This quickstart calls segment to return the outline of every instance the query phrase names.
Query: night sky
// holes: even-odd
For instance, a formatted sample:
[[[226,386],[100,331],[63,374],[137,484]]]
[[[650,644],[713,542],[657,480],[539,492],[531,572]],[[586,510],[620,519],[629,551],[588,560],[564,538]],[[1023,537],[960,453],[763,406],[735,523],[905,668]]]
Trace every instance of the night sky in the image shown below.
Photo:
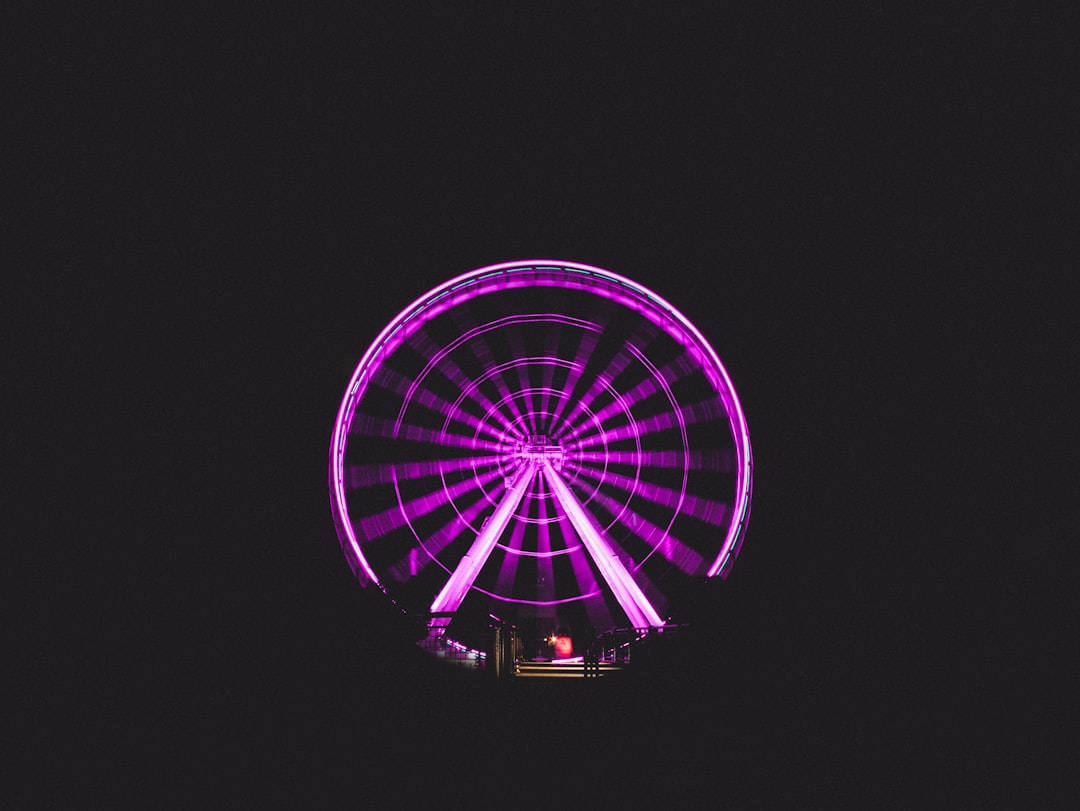
[[[1063,537],[1075,426],[1055,404],[1073,380],[1065,280],[1076,210],[1056,205],[1077,156],[1053,103],[1062,72],[1053,17],[953,17],[860,8],[828,17],[755,7],[659,14],[625,10],[472,11],[365,4],[320,10],[278,4],[242,11],[28,20],[15,87],[35,149],[16,163],[16,323],[7,343],[21,349],[9,378],[45,431],[19,434],[17,452],[42,463],[8,490],[17,509],[31,510],[30,574],[13,594],[26,601],[12,691],[30,709],[19,748],[30,755],[14,805],[89,806],[119,797],[156,798],[162,806],[440,803],[482,808],[628,800],[632,807],[857,804],[908,808],[936,797],[977,807],[1019,787],[1028,799],[1054,796],[1054,758],[1043,732],[1063,728],[1052,697],[1064,677],[1063,655],[1024,630],[1029,610],[1065,608],[1065,571],[1052,557]],[[325,468],[333,419],[354,365],[381,328],[409,302],[450,277],[490,263],[535,257],[586,262],[639,281],[677,305],[717,348],[743,401],[756,460],[751,531],[730,577],[701,595],[698,644],[636,679],[522,693],[432,673],[380,596],[352,580],[331,521]]]

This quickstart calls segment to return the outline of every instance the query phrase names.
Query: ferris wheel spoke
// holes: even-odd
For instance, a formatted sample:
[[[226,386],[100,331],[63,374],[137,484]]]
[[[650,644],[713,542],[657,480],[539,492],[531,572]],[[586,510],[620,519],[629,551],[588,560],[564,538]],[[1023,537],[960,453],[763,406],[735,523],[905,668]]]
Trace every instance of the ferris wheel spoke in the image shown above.
[[[623,395],[595,413],[594,420],[601,425],[621,412],[627,412],[640,403],[645,401],[662,389],[653,378],[647,378],[630,391]]]
[[[465,456],[456,458],[406,463],[370,463],[362,464],[354,463],[345,466],[345,485],[347,489],[352,490],[385,485],[407,480],[420,479],[453,473],[470,468],[474,469],[497,465],[501,458],[500,454],[487,456]]]
[[[585,546],[580,542],[568,549],[568,556],[579,594],[588,597],[599,593],[600,589],[595,576],[595,568],[589,564],[589,554]],[[563,537],[568,545],[579,535],[567,512],[552,493],[552,500],[559,508],[556,512],[556,517]]]
[[[499,388],[506,392],[485,416],[488,420],[495,414],[500,418],[503,431],[512,435],[519,439],[524,439],[528,433],[537,433],[536,417],[544,415],[543,411],[538,413],[534,406],[536,390],[527,376],[526,366],[539,365],[546,369],[568,365],[556,357],[530,357],[520,356],[511,361],[488,367],[483,376],[471,382],[459,398],[459,402],[472,391],[488,380],[500,380]],[[512,390],[506,385],[504,377],[516,369],[521,384],[520,388]],[[524,412],[516,405],[519,398],[528,405]],[[519,424],[524,426],[526,431],[519,430]],[[505,411],[499,408],[505,404]]]
[[[683,379],[694,371],[682,356],[659,370],[641,356],[640,360],[649,368],[651,374],[615,401],[596,412],[595,420],[602,424],[623,409],[629,410],[662,392],[667,396],[669,403],[674,404],[674,398],[671,392],[671,386]]]
[[[457,610],[490,555],[529,487],[536,472],[534,466],[530,464],[519,470],[487,524],[481,530],[473,544],[454,570],[450,578],[431,604],[432,615],[453,612]],[[449,623],[449,618],[436,616],[431,620],[431,628],[444,630]]]
[[[525,415],[520,409],[516,401],[515,392],[508,383],[505,376],[509,370],[518,364],[514,362],[499,364],[495,362],[494,357],[486,340],[477,335],[470,344],[476,358],[485,371],[484,378],[494,385],[500,396],[500,403],[505,404],[511,413],[510,423],[527,423]]]
[[[604,429],[574,436],[572,440],[578,448],[587,448],[602,443],[612,443],[626,439],[638,438],[678,428],[682,430],[688,425],[716,420],[720,412],[714,403],[706,401],[690,405],[681,405],[674,409],[605,430]]]
[[[510,591],[516,576],[520,557],[517,553],[522,549],[525,535],[526,523],[518,521],[512,525],[510,541],[507,546],[509,554],[504,555],[497,578],[496,590],[500,593],[506,593]]]
[[[560,528],[562,537],[567,545],[565,552],[576,589],[577,598],[584,601],[587,613],[593,626],[599,628],[611,628],[617,624],[602,596],[602,590],[596,578],[596,567],[590,563],[590,557],[584,545],[579,542],[569,547],[573,539],[577,539],[577,532],[567,513],[552,496],[552,501],[560,507],[556,512],[554,518]]]
[[[420,443],[448,448],[458,448],[476,452],[480,451],[497,452],[502,449],[502,444],[494,440],[485,440],[471,435],[455,433],[412,423],[401,423],[387,418],[357,414],[350,431],[350,434]]]
[[[403,397],[403,404],[399,413],[398,422],[403,421],[405,411],[414,403],[443,418],[450,422],[456,422],[476,432],[482,432],[497,440],[499,435],[489,426],[484,424],[479,418],[462,408],[461,401],[452,402],[436,394],[427,388],[416,388],[412,386],[413,381],[403,375],[391,370],[383,370],[372,383]],[[411,400],[405,400],[406,397],[411,397]]]
[[[664,393],[668,402],[668,412],[677,412],[679,407],[671,389],[671,385],[681,380],[691,373],[693,369],[684,353],[661,369],[656,366],[638,347],[634,341],[628,341],[623,344],[624,353],[631,356],[647,370],[650,375],[625,394],[613,395],[613,401],[599,411],[585,424],[589,427],[586,431],[579,425],[575,425],[570,435],[576,437],[583,433],[590,435],[621,412],[633,423],[634,419],[630,417],[631,409],[646,401],[660,391]]]
[[[529,357],[520,332],[512,331],[507,338],[512,357],[519,359],[511,364],[516,370],[517,378],[514,393],[523,400],[524,409],[522,415],[531,435],[539,433],[536,420],[537,414],[534,385],[530,379],[528,371],[533,359]]]
[[[593,401],[605,390],[612,391],[612,383],[630,364],[633,359],[632,353],[624,352],[618,352],[611,360],[606,368],[598,374],[580,398],[577,398],[574,407],[565,417],[565,424],[571,426],[571,430],[577,430],[574,427],[578,420],[586,416]]]
[[[538,503],[539,532],[537,538],[537,591],[536,598],[542,602],[554,601],[555,597],[555,582],[550,527],[548,520],[549,514],[549,502],[545,478],[541,476],[536,476],[538,490],[541,497]]]
[[[569,395],[575,390],[579,380],[587,366],[599,343],[600,335],[595,332],[587,331],[582,333],[576,354],[570,365],[570,369],[567,380],[564,386],[564,391]],[[552,415],[553,425],[559,421],[570,398],[560,398]]]
[[[377,539],[422,517],[449,503],[453,500],[475,490],[476,486],[490,483],[501,477],[502,473],[497,468],[477,477],[476,482],[472,479],[465,479],[453,485],[439,487],[426,494],[399,503],[391,508],[375,514],[361,518],[358,523],[365,537],[369,539]]]
[[[484,432],[490,436],[495,436],[502,442],[508,434],[517,439],[524,439],[525,435],[519,427],[514,422],[514,413],[509,406],[504,407],[502,402],[490,404],[480,421],[484,424]],[[481,401],[472,395],[478,394],[483,378],[470,381],[462,388],[461,393],[453,405],[460,409],[464,400],[471,398],[476,402]],[[486,403],[491,401],[483,398]]]
[[[677,490],[673,488],[647,481],[641,478],[627,476],[610,469],[606,470],[565,462],[563,468],[578,474],[580,480],[592,482],[597,488],[601,484],[613,487],[630,495],[637,495],[657,505],[672,509],[678,512],[686,497],[685,491]]]
[[[595,502],[613,515],[623,515],[619,522],[647,544],[652,551],[642,557],[639,563],[643,562],[654,552],[658,552],[669,562],[675,565],[685,573],[690,574],[702,571],[706,562],[697,551],[671,534],[669,530],[657,525],[638,512],[628,508],[603,493],[597,493],[594,497]]]
[[[664,625],[664,620],[658,614],[613,549],[610,543],[559,475],[550,465],[542,464],[542,471],[556,500],[562,507],[586,549],[623,610],[635,627],[659,627]]]
[[[541,393],[539,408],[540,414],[550,422],[551,412],[551,399],[556,369],[567,364],[558,358],[558,346],[561,330],[551,330],[545,338],[545,354],[548,361],[542,367]]]
[[[610,485],[624,492],[639,495],[647,501],[673,510],[677,513],[688,515],[705,523],[717,526],[721,526],[730,507],[727,503],[693,495],[669,487],[623,475],[609,469],[605,472],[589,467],[566,463],[564,467],[597,484]]]
[[[598,431],[587,435],[574,437],[577,447],[590,447],[599,443],[609,444],[628,439],[637,439],[653,433],[667,431],[675,428],[684,423],[677,413],[665,412],[660,414]]]
[[[569,557],[578,593],[586,597],[592,596],[600,593],[600,587],[595,575],[594,569],[589,563],[589,554],[583,544],[570,551]],[[565,531],[569,538],[577,533],[565,512],[561,520],[569,525]]]
[[[497,452],[503,448],[500,442],[492,440],[484,440],[478,437],[453,433],[416,425],[403,425],[400,432],[396,438],[414,442],[419,442],[443,446],[449,448],[458,448],[475,451]]]
[[[634,360],[645,361],[645,357],[638,345],[648,345],[656,336],[651,324],[644,323],[638,325],[629,337],[625,339],[619,348],[610,359],[605,369],[597,374],[589,388],[576,400],[574,409],[564,419],[569,425],[573,425],[588,413],[588,408],[597,397],[606,389],[618,400],[622,399],[615,395],[614,382],[631,364]],[[656,370],[651,364],[646,363],[646,368]]]
[[[470,527],[474,525],[482,512],[491,505],[485,498],[480,498],[456,514],[436,530],[423,539],[418,547],[414,547],[405,557],[388,568],[395,579],[401,582],[416,574],[434,560],[448,547],[468,532]],[[418,550],[422,550],[424,555],[418,554]]]
[[[573,455],[574,460],[581,462],[620,464],[659,469],[685,468],[689,470],[728,473],[733,471],[733,454],[727,451],[693,451],[657,450],[627,451],[590,451],[576,450]]]
[[[420,381],[425,380],[432,371],[436,371],[458,390],[468,393],[468,397],[476,403],[483,414],[495,409],[495,405],[476,387],[468,376],[449,355],[449,348],[439,346],[421,329],[409,338],[409,344],[427,360],[427,364],[416,380],[410,385],[409,392],[419,385]]]

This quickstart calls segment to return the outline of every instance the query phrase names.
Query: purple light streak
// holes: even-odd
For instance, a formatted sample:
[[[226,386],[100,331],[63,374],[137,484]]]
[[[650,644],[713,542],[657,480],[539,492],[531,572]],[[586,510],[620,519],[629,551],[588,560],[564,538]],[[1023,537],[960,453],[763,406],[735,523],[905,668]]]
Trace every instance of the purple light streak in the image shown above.
[[[697,552],[670,534],[670,530],[660,527],[635,511],[626,509],[613,499],[599,492],[595,497],[598,504],[614,514],[618,512],[620,516],[628,516],[629,520],[620,520],[625,526],[633,527],[636,533],[646,542],[653,543],[653,552],[660,551],[662,556],[688,574],[698,572],[705,561]],[[640,561],[643,563],[651,553]]]
[[[619,395],[614,395],[615,390],[611,382],[630,364],[632,357],[624,353],[620,353],[613,358],[608,367],[604,372],[600,374],[589,388],[577,401],[574,408],[565,418],[567,423],[574,423],[585,409],[590,406],[599,394],[605,390],[613,394],[620,403],[622,402]]]
[[[448,581],[431,604],[432,613],[452,612],[458,609],[521,501],[535,474],[535,468],[530,465],[518,473],[516,479],[475,541],[456,568]],[[445,629],[448,622],[447,618],[434,618],[431,626]]]
[[[359,524],[365,538],[370,540],[383,536],[417,518],[430,513],[458,497],[475,489],[473,481],[466,479],[456,484],[407,501],[400,501],[399,505],[377,514],[360,519]],[[480,477],[483,482],[490,482],[500,477],[498,471],[494,470]]]
[[[495,439],[499,439],[497,433],[481,423],[479,419],[460,408],[460,401],[452,403],[428,390],[421,390],[415,394],[413,401],[435,413],[447,417],[447,424],[453,420],[471,429],[487,431]],[[372,383],[400,395],[404,398],[408,396],[412,381],[400,374],[391,370],[383,369]]]
[[[450,472],[498,464],[499,456],[470,456],[432,461],[405,463],[392,465],[371,463],[367,464],[351,464],[346,466],[345,471],[346,475],[345,482],[347,489],[353,489],[388,484],[398,481],[440,476]]]
[[[575,437],[575,445],[581,448],[590,447],[601,442],[612,444],[627,439],[638,439],[651,433],[667,431],[686,424],[675,414],[666,412],[645,419],[594,434],[580,435]]]
[[[593,354],[599,342],[599,336],[594,333],[584,332],[581,337],[576,355],[571,364],[571,370],[563,390],[569,394],[574,391],[580,377]],[[555,421],[560,419],[567,400],[563,399],[559,402],[552,416]]]
[[[481,450],[495,452],[500,449],[500,444],[495,441],[478,440],[475,436],[463,435],[419,425],[395,423],[385,418],[357,413],[352,426],[353,431],[359,434],[404,440],[412,442],[425,443],[474,451]]]
[[[474,352],[487,352],[486,344],[483,345],[481,336],[485,333],[507,325],[548,322],[553,323],[571,324],[583,329],[600,330],[597,326],[579,319],[552,314],[540,314],[536,315],[509,316],[472,328],[444,347],[438,349],[430,356],[427,364],[411,385],[398,416],[398,422],[402,419],[405,411],[417,388],[421,386],[432,370],[436,368],[445,369],[452,372],[453,376],[446,375],[456,385],[462,386],[467,385],[468,379],[460,369],[448,359],[449,354],[465,343],[472,347]],[[483,357],[478,354],[478,359],[483,363]]]
[[[557,473],[549,465],[543,464],[542,471],[556,500],[560,503],[586,549],[614,594],[616,600],[627,615],[634,627],[661,626],[665,624],[632,577],[602,534],[594,525],[589,515]]]
[[[533,357],[531,358],[521,358],[499,365],[494,365],[486,368],[484,374],[462,388],[462,392],[453,405],[454,409],[459,409],[463,400],[472,396],[483,382],[516,367],[521,371],[528,365],[538,365],[545,369],[551,369],[552,373],[555,367],[571,367],[567,362],[555,357]],[[526,393],[525,388],[512,393],[507,389],[498,403],[490,403],[483,418],[485,423],[492,419],[492,415],[497,414],[503,419],[505,427],[521,439],[526,434],[516,427],[516,423],[526,422],[526,418],[512,401]],[[505,403],[507,411],[499,410]],[[449,417],[443,427],[449,426]],[[535,433],[531,427],[529,433]]]
[[[516,554],[505,554],[498,574],[496,590],[500,593],[510,592],[518,565],[518,560]],[[520,552],[523,542],[526,527],[525,523],[519,521],[514,523],[511,532],[511,539],[508,546],[503,548],[509,553]],[[534,483],[539,481],[539,477],[533,476]]]
[[[593,480],[597,485],[604,483],[634,495],[638,495],[651,502],[691,516],[707,523],[720,526],[727,512],[727,504],[709,499],[687,494],[669,487],[622,475],[611,471],[601,474],[591,468],[567,465],[584,479]]]
[[[419,382],[424,381],[432,370],[437,371],[456,388],[462,391],[469,391],[469,397],[479,405],[482,410],[486,411],[492,409],[492,403],[473,383],[454,361],[438,347],[423,333],[417,333],[415,342],[411,342],[423,356],[429,358],[429,362],[418,380],[411,383],[403,398],[403,403],[398,415],[399,422],[403,418],[412,397],[412,393]],[[454,404],[459,407],[461,398]]]
[[[433,561],[445,570],[450,571],[439,562],[437,556],[465,532],[467,528],[485,508],[484,502],[480,501],[448,521],[436,531],[427,535],[422,539],[411,522],[407,522],[410,531],[418,543],[405,557],[390,567],[390,574],[398,582],[403,582]],[[423,555],[416,554],[418,549],[423,551]]]

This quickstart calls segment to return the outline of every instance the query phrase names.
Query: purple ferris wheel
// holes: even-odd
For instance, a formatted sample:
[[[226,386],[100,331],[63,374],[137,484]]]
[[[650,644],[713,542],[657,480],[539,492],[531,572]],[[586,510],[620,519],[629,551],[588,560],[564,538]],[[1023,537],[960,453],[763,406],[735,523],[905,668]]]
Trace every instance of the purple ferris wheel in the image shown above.
[[[376,584],[406,612],[425,617],[430,637],[466,649],[483,650],[486,622],[492,616],[541,638],[557,628],[573,629],[579,637],[616,628],[647,630],[678,622],[678,599],[692,580],[728,575],[745,537],[752,491],[752,457],[746,420],[727,372],[709,342],[675,307],[645,287],[609,271],[577,263],[536,260],[487,266],[451,279],[417,299],[387,325],[363,355],[349,382],[333,427],[329,472],[332,512],[344,555],[361,584]]]

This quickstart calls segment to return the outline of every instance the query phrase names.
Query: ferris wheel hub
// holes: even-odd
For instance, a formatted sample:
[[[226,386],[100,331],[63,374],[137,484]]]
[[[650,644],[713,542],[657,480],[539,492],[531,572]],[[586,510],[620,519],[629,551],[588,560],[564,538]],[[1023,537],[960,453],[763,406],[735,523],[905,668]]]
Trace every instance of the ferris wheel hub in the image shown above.
[[[530,435],[526,441],[517,443],[515,456],[523,462],[529,462],[538,466],[547,465],[556,470],[561,470],[564,459],[564,449],[560,444],[550,441],[546,435]]]

